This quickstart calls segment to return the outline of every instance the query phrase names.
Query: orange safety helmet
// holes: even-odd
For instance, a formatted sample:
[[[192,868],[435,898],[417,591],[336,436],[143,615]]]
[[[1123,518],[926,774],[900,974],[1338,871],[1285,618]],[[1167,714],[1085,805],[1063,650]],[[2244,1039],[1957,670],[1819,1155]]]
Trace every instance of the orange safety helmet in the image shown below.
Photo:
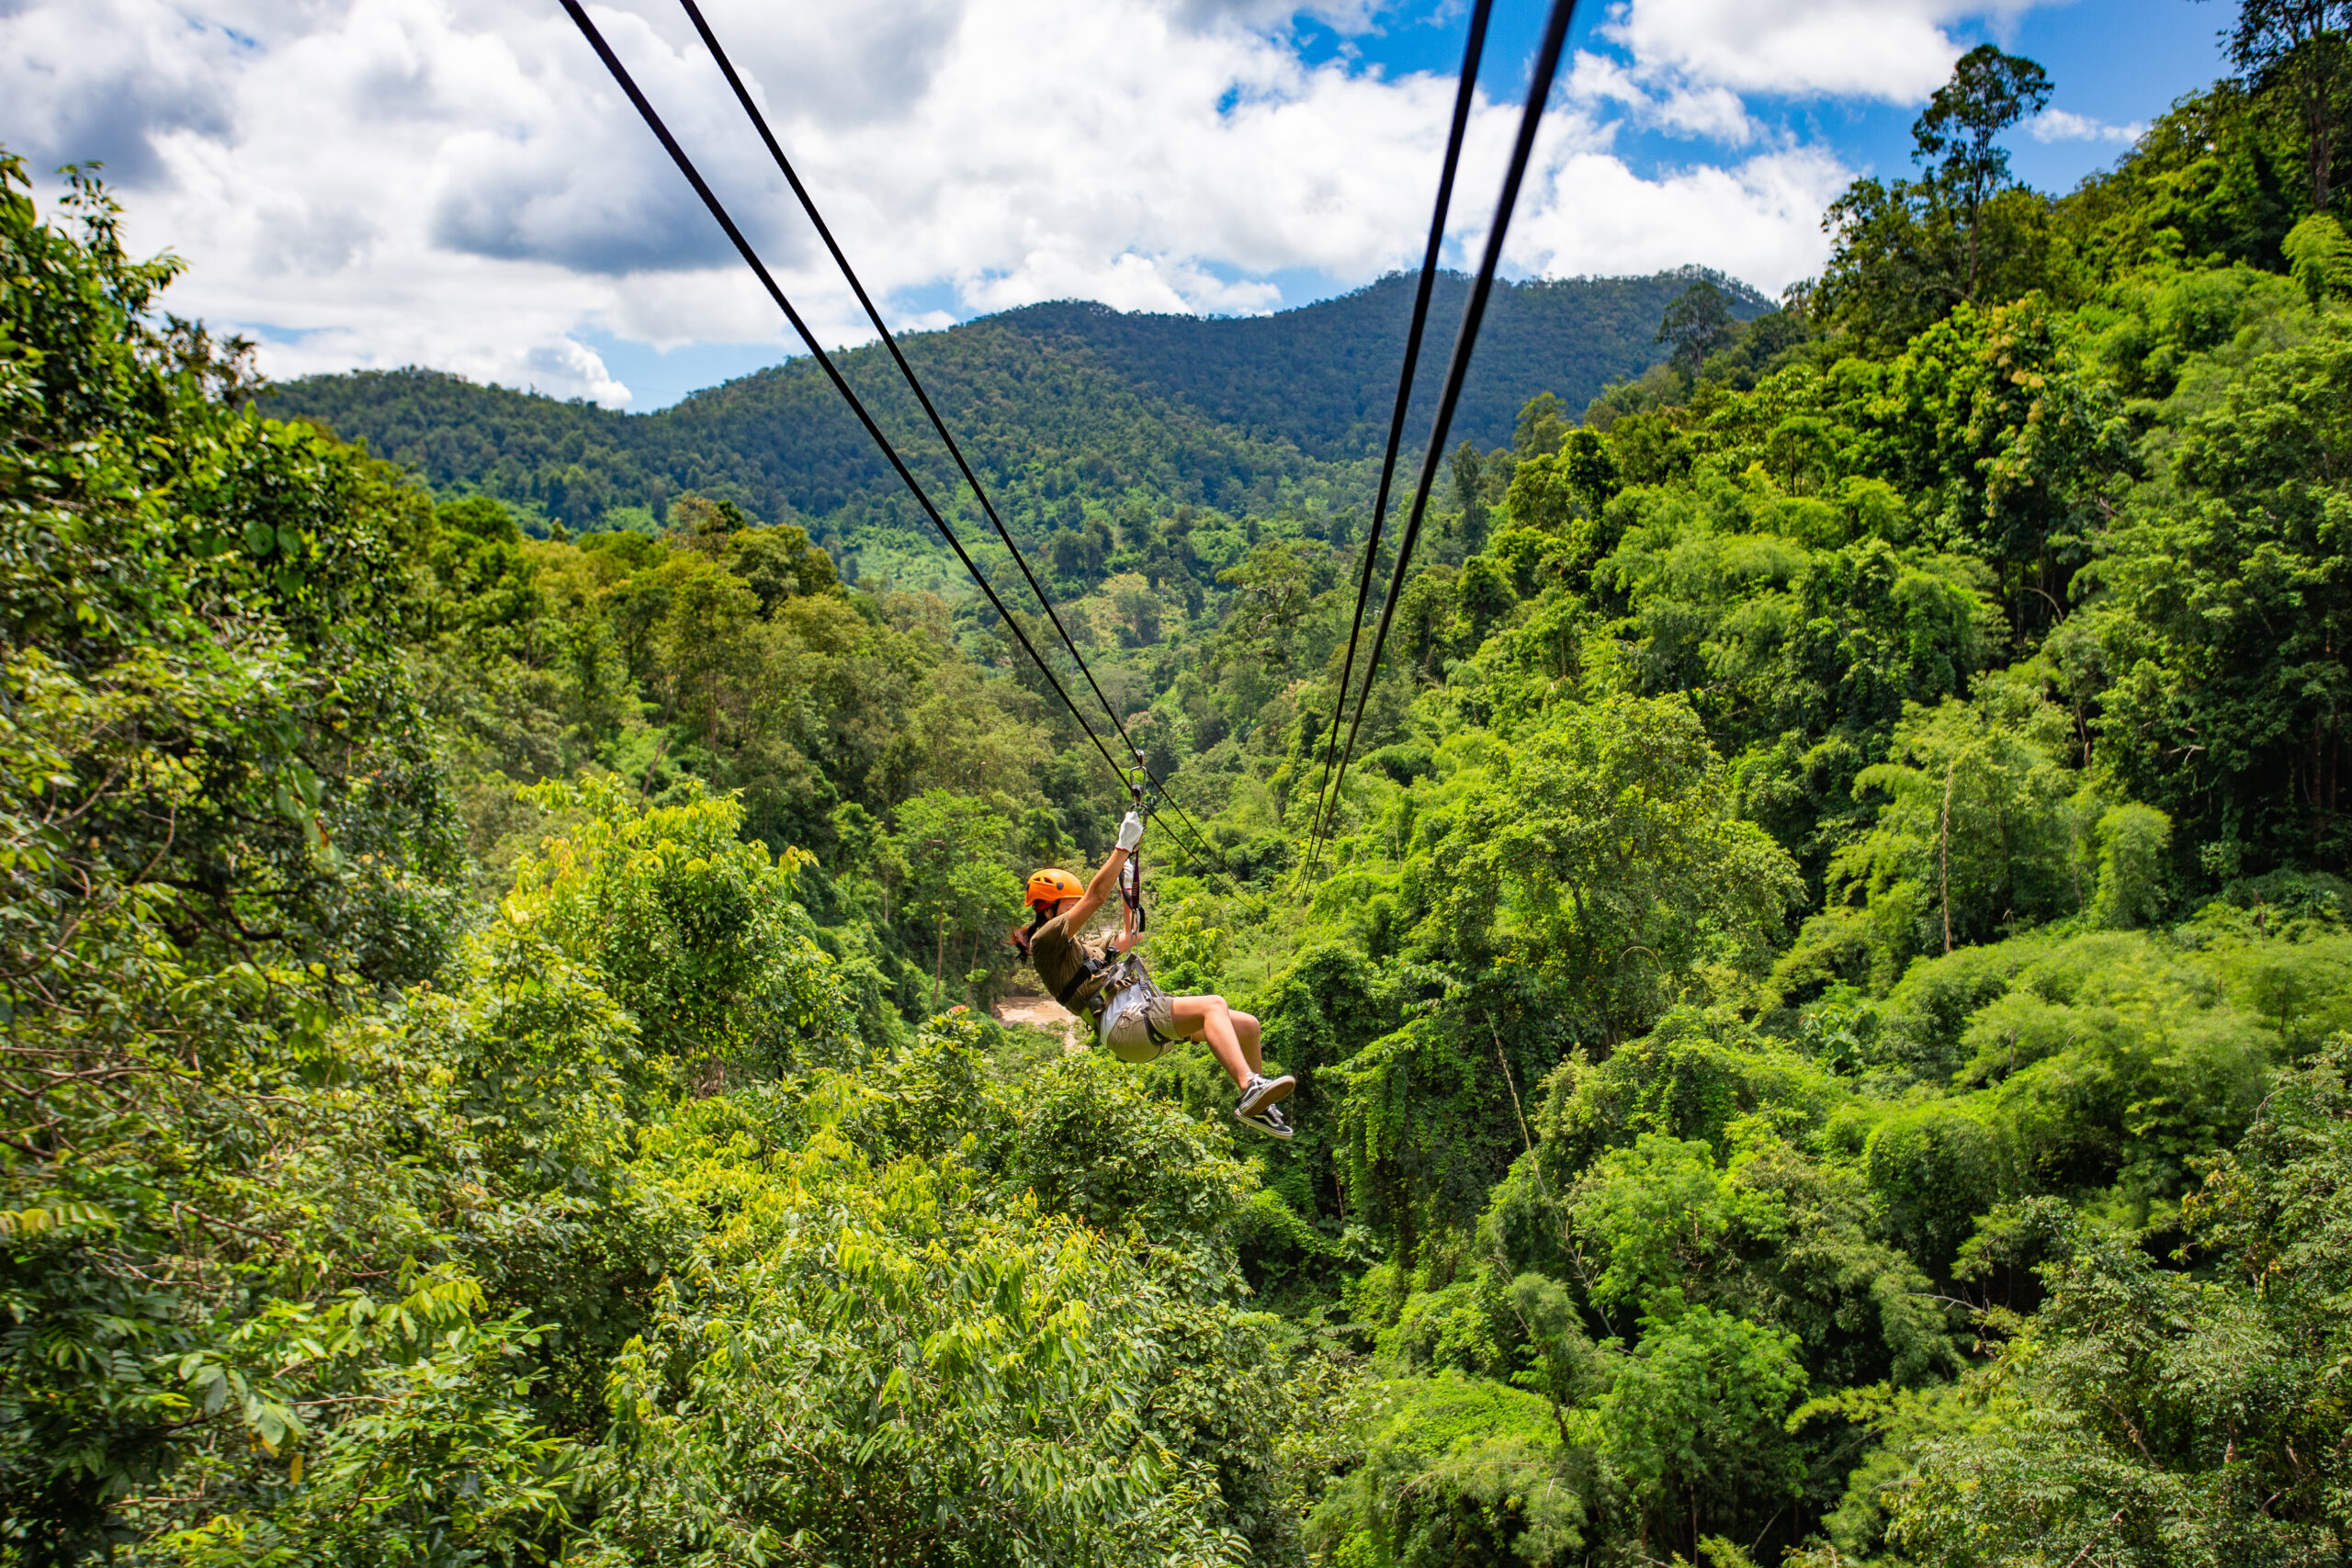
[[[1075,875],[1067,870],[1048,867],[1035,871],[1028,879],[1024,902],[1031,908],[1084,895],[1084,886]]]

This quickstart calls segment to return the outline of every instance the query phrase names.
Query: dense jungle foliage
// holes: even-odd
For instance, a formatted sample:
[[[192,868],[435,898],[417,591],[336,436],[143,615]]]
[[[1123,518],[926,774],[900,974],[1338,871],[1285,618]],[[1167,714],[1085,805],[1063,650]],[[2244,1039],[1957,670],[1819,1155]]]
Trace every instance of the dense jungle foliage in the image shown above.
[[[1532,400],[1509,444],[1454,451],[1320,863],[1303,864],[1362,543],[1316,511],[1086,498],[1037,552],[1104,688],[1202,832],[1148,837],[1159,975],[1250,1008],[1299,1088],[1294,1143],[1250,1140],[1198,1047],[1137,1069],[990,1012],[1023,979],[1003,940],[1031,864],[1095,863],[1123,803],[1119,784],[977,602],[870,569],[851,584],[800,525],[698,491],[612,527],[535,538],[495,496],[443,491],[311,425],[265,417],[239,345],[160,311],[174,264],[126,256],[105,194],[85,182],[48,218],[0,164],[0,1562],[1645,1565],[2100,1568],[2341,1563],[2352,1522],[2352,908],[2340,784],[2352,614],[2352,249],[2335,212],[2339,34],[2278,39],[2278,6],[2246,6],[2235,80],[2178,104],[2114,170],[2058,198],[2011,183],[1997,139],[2048,92],[2031,62],[1978,50],[1920,118],[1917,177],[1849,190],[1823,277],[1749,322],[1704,279],[1660,307],[1661,364],[1575,408]]]

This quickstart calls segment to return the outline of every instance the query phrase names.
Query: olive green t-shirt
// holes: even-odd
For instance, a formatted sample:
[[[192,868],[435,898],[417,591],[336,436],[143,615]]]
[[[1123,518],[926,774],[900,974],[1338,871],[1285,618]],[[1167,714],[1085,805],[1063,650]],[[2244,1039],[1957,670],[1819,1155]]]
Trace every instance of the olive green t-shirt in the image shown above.
[[[1088,980],[1073,993],[1069,989],[1082,974],[1089,958],[1101,964],[1115,957],[1108,937],[1096,943],[1085,942],[1071,931],[1066,916],[1057,916],[1038,927],[1032,938],[1029,957],[1046,990],[1075,1010],[1092,1012],[1101,1005],[1101,977]]]

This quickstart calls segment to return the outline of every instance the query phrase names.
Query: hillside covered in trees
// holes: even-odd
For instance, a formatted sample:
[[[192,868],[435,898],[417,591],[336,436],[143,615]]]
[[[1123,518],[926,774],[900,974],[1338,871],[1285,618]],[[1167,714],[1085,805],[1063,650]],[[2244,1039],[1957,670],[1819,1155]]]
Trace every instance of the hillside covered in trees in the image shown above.
[[[1059,526],[1132,525],[1182,504],[1261,513],[1367,515],[1393,399],[1416,279],[1396,274],[1354,293],[1268,317],[1221,319],[1127,313],[1076,301],[1037,305],[906,338],[908,354],[1026,544]],[[956,570],[892,472],[811,360],[801,358],[702,392],[650,415],[628,415],[414,370],[307,378],[271,389],[268,412],[313,421],[418,473],[441,491],[487,494],[514,505],[531,532],[653,523],[684,492],[728,501],[763,517],[801,524],[836,555],[872,560],[879,551],[911,550],[939,573]],[[1578,408],[1604,386],[1664,358],[1655,333],[1663,308],[1691,276],[1663,274],[1645,278],[1521,282],[1498,289],[1464,400],[1460,429],[1487,447],[1508,442],[1521,406],[1545,390]],[[979,522],[948,460],[878,344],[846,352],[840,363],[938,495]],[[1442,276],[1417,390],[1434,399],[1470,280]],[[1743,319],[1769,303],[1740,286],[1717,278]]]
[[[1030,866],[1096,863],[1123,789],[978,601],[877,569],[849,581],[795,512],[715,485],[560,536],[390,441],[361,449],[261,405],[239,349],[162,311],[172,266],[125,256],[101,191],[45,216],[0,164],[0,1562],[21,1563],[1668,1565],[1715,1568],[2229,1568],[2340,1563],[2351,1529],[2352,830],[2338,787],[2352,679],[2352,251],[2335,187],[2345,39],[2245,6],[2233,79],[2177,105],[2113,170],[2056,197],[2012,183],[1997,139],[2048,96],[2032,62],[1976,50],[1919,118],[1915,175],[1848,191],[1824,276],[1763,315],[1681,278],[1645,331],[1671,352],[1579,404],[1543,396],[1453,455],[1324,852],[1305,861],[1363,540],[1280,493],[1077,495],[1041,552],[1066,622],[1202,839],[1154,828],[1148,954],[1170,989],[1221,991],[1264,1020],[1269,1057],[1300,1077],[1291,1143],[1251,1139],[1200,1048],[1135,1068],[990,1013],[1024,976],[1005,941]],[[1186,397],[1245,397],[1212,359]]]

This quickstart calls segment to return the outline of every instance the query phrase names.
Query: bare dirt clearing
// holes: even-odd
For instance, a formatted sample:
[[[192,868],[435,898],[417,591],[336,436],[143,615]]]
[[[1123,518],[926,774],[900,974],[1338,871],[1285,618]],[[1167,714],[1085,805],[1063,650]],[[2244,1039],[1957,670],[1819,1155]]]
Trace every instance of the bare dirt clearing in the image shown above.
[[[1075,1052],[1085,1048],[1084,1032],[1075,1016],[1048,996],[1012,995],[1000,998],[993,1011],[998,1021],[1010,1025],[1025,1025],[1060,1035],[1067,1050]]]

